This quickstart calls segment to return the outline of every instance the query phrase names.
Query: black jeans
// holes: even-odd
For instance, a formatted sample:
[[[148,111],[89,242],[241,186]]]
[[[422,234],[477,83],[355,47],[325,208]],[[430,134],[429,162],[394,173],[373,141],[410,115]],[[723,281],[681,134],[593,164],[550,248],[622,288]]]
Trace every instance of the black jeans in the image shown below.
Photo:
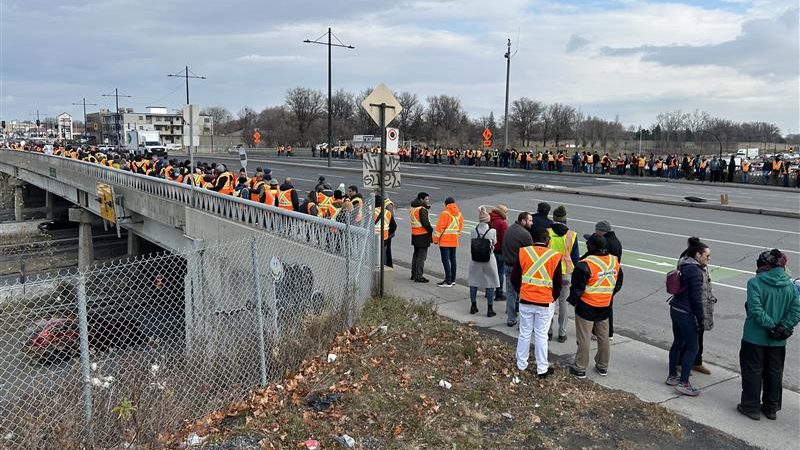
[[[742,383],[741,406],[747,413],[758,413],[760,409],[772,413],[780,411],[782,402],[782,378],[786,351],[785,347],[774,347],[757,345],[742,340],[739,354]]]
[[[392,237],[390,237],[384,241],[384,262],[385,266],[389,267],[393,267],[393,263],[391,249],[391,245]]]
[[[411,276],[414,280],[423,277],[424,267],[425,262],[427,257],[428,247],[414,247],[412,258],[411,267]]]
[[[680,379],[681,383],[688,383],[693,361],[697,351],[697,339],[698,337],[696,319],[694,315],[678,311],[670,307],[670,315],[672,323],[673,341],[669,353],[669,376],[677,375],[676,365],[681,364],[681,370]]]

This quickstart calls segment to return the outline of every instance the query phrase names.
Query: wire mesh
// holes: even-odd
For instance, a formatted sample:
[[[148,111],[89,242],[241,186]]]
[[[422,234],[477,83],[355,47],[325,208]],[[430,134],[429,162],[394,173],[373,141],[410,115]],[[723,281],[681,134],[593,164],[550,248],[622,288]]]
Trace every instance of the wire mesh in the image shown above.
[[[246,395],[250,390],[278,378],[308,356],[323,350],[337,333],[353,325],[371,290],[376,247],[371,221],[345,222],[345,228],[332,227],[325,236],[318,228],[293,232],[291,239],[276,233],[254,231],[249,238],[216,244],[199,243],[185,253],[166,253],[103,264],[84,272],[65,270],[0,284],[0,448],[73,448],[77,441],[108,447],[128,442],[153,442],[162,434]],[[302,243],[300,237],[306,231],[315,233],[311,243]]]

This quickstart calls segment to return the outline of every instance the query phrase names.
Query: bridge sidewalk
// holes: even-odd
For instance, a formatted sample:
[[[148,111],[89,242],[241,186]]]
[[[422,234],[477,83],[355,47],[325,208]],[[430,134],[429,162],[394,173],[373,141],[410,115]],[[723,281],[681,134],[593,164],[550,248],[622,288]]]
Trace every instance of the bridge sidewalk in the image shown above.
[[[666,350],[616,334],[612,344],[609,373],[608,377],[601,377],[593,371],[586,371],[590,380],[606,387],[631,392],[643,401],[659,403],[669,409],[694,421],[720,430],[754,445],[767,449],[783,450],[796,447],[800,437],[797,417],[800,417],[800,394],[784,389],[783,394],[783,408],[776,421],[770,421],[763,417],[761,421],[754,421],[739,414],[736,410],[741,391],[741,381],[738,373],[710,364],[711,375],[693,373],[691,382],[703,392],[696,398],[682,397],[664,383],[668,354]],[[462,323],[474,325],[516,339],[519,328],[506,326],[505,302],[496,302],[494,310],[499,314],[491,319],[486,317],[486,302],[481,293],[478,298],[479,314],[469,315],[469,289],[462,285],[451,288],[438,288],[433,278],[427,285],[409,281],[407,268],[396,268],[393,292],[388,294],[413,301],[431,301],[436,304],[439,314]],[[549,350],[552,358],[571,361],[576,349],[573,322],[574,310],[570,307],[570,319],[568,327],[568,340],[564,343],[550,341]],[[513,347],[509,346],[508,351],[514,353]],[[535,357],[531,351],[531,361]]]

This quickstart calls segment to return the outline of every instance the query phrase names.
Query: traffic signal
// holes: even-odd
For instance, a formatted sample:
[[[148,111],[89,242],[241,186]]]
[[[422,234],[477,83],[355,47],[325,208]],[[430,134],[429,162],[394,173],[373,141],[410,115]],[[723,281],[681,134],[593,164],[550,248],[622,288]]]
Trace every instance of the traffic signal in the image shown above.
[[[36,121],[36,126],[39,127],[40,125],[40,121],[38,118]]]

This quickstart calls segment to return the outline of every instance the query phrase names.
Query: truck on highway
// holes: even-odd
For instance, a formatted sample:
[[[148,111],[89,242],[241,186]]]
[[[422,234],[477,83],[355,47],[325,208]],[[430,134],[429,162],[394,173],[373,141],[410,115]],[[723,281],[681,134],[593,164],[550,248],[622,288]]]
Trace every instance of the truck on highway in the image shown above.
[[[158,131],[128,130],[126,133],[126,148],[129,154],[133,156],[140,155],[155,155],[161,157],[167,157],[167,151],[166,146],[161,143],[160,137]]]
[[[736,157],[740,158],[744,157],[745,158],[751,159],[756,158],[759,156],[759,149],[757,148],[742,148],[737,150]]]

